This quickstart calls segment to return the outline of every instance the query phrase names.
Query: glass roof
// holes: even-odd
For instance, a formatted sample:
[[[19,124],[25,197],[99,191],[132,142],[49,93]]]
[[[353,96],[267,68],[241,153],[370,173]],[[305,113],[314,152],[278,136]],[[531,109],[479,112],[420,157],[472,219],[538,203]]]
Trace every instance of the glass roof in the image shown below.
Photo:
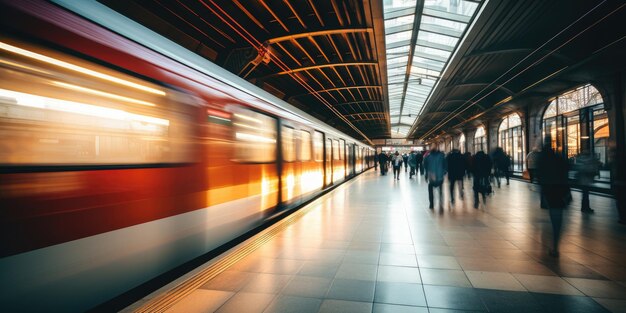
[[[384,16],[385,22],[388,87],[388,97],[390,109],[392,138],[405,138],[427,100],[434,86],[439,79],[445,67],[470,23],[482,0],[384,0]],[[418,2],[424,6],[418,6]],[[416,28],[417,34],[413,33]]]

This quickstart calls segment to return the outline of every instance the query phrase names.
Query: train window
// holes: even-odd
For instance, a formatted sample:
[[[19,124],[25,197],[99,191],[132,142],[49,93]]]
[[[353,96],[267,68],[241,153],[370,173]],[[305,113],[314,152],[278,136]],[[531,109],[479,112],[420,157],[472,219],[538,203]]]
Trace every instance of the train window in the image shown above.
[[[236,146],[235,160],[239,162],[248,163],[263,163],[274,162],[276,158],[277,129],[276,124],[276,119],[260,113],[248,110],[240,109],[235,112],[232,117],[235,134]]]
[[[194,161],[193,146],[193,115],[195,110],[191,96],[73,57],[53,51],[6,39],[0,39],[0,134],[0,164],[16,166],[61,165],[112,165],[181,163]]]
[[[339,144],[340,154],[339,158],[342,160],[345,159],[345,140],[341,139],[340,138]]]
[[[307,131],[301,130],[300,131],[300,149],[299,160],[303,161],[307,161],[311,160],[311,133]]]
[[[338,160],[340,159],[339,152],[339,144],[338,140],[333,140],[332,143],[333,154],[333,158],[334,160]]]
[[[296,150],[294,136],[294,130],[293,128],[282,126],[282,150],[283,160],[287,162],[291,162],[295,161],[296,157]]]
[[[324,157],[323,148],[324,150],[324,144],[323,133],[316,131],[315,130],[313,139],[314,153],[314,159],[319,162],[323,161]]]

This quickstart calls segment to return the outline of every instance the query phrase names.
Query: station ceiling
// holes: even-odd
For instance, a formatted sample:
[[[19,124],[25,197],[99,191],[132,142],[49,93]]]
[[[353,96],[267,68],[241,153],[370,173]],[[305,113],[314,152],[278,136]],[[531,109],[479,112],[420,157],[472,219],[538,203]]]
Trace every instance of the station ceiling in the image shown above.
[[[190,0],[99,0],[106,5],[154,30],[346,133],[363,140],[396,137],[428,140],[475,127],[495,116],[519,108],[530,99],[550,97],[575,86],[586,83],[593,77],[624,68],[626,47],[626,11],[624,2],[619,0],[524,0],[300,0]]]

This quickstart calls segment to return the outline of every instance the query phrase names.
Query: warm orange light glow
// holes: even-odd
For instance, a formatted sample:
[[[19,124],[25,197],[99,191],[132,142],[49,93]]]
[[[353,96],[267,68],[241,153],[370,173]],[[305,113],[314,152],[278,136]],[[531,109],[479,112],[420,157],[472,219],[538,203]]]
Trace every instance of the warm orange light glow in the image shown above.
[[[65,88],[82,92],[95,95],[126,102],[134,103],[152,107],[156,106],[155,104],[148,102],[128,97],[118,95],[110,93],[88,88],[70,84],[65,83],[56,81],[53,81],[52,84]]]
[[[31,107],[91,116],[120,120],[140,122],[165,126],[169,126],[169,121],[164,119],[131,113],[121,110],[104,107],[77,102],[64,100],[41,96],[18,92],[4,89],[0,89],[0,97],[13,98],[16,105]]]
[[[7,51],[40,61],[42,61],[57,66],[94,77],[129,87],[144,91],[163,96],[167,94],[163,91],[159,90],[109,75],[92,70],[73,64],[66,62],[40,54],[1,42],[0,43],[0,49]]]

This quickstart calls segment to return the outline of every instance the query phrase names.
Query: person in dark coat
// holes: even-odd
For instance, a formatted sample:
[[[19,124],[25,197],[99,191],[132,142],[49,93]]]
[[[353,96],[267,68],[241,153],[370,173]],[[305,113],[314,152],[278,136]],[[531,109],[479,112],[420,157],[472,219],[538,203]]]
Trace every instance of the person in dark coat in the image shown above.
[[[558,246],[562,227],[563,211],[569,204],[571,200],[570,189],[568,183],[568,166],[567,161],[553,150],[550,144],[550,140],[548,137],[538,159],[538,177],[541,188],[541,195],[543,204],[548,208],[552,225],[553,235],[553,247],[549,252],[550,256],[559,257]]]
[[[415,174],[416,176],[417,157],[417,155],[415,151],[411,151],[408,158],[408,165],[410,168],[409,178],[411,179]]]
[[[424,170],[423,166],[424,154],[420,151],[418,151],[416,157],[416,170],[423,175],[424,175]]]
[[[394,179],[400,180],[399,179],[400,171],[403,161],[403,159],[402,154],[401,156],[397,150],[393,156],[392,154],[391,161],[393,168]]]
[[[509,185],[510,167],[511,162],[510,158],[504,151],[501,147],[497,147],[493,154],[494,175],[499,189],[501,185],[501,178],[503,175],[506,179],[507,185]]]
[[[405,154],[402,155],[403,159],[403,163],[405,171],[406,173],[408,169],[408,163],[409,155],[405,153]]]
[[[472,156],[470,152],[465,152],[463,155],[464,157],[466,173],[467,177],[470,178],[471,174],[471,170],[472,166],[471,161],[472,163]]]
[[[459,184],[459,193],[463,199],[463,178],[465,174],[465,162],[464,157],[459,150],[455,149],[446,157],[448,172],[448,176],[450,195],[450,201],[454,204],[454,193],[455,185]]]
[[[489,156],[482,151],[478,151],[474,156],[472,160],[472,173],[473,181],[474,203],[474,208],[477,209],[479,205],[479,193],[482,194],[483,202],[484,204],[486,201],[486,194],[490,185],[489,181],[489,177],[491,173],[492,166],[492,162]]]
[[[439,203],[441,208],[443,208],[443,190],[442,186],[443,182],[447,169],[446,170],[447,165],[445,160],[445,156],[442,152],[438,151],[436,146],[433,147],[429,154],[425,157],[424,162],[424,166],[425,178],[428,183],[429,203],[429,208],[432,209],[434,208],[434,188],[439,188]]]
[[[381,152],[378,156],[378,160],[380,167],[380,171],[381,175],[386,175],[386,167],[388,160],[388,159],[387,155],[383,152]]]

